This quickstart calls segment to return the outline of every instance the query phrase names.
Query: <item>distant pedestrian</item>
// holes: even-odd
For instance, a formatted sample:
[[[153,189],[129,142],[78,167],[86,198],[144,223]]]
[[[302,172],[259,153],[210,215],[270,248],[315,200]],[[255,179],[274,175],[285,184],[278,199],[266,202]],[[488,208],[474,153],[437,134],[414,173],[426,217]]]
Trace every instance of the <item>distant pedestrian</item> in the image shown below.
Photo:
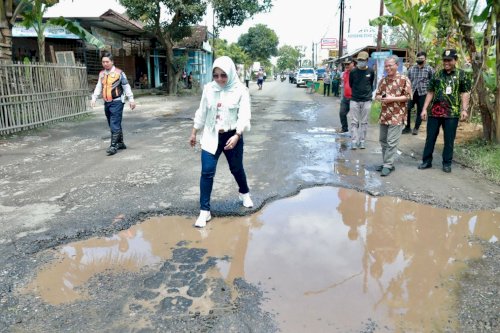
[[[133,110],[136,106],[131,88],[124,72],[120,69],[115,67],[112,54],[105,52],[101,58],[102,65],[104,69],[99,73],[99,78],[93,93],[90,107],[94,107],[97,99],[101,93],[104,100],[104,109],[108,124],[111,131],[111,141],[110,146],[106,151],[108,155],[113,155],[117,153],[117,150],[126,149],[123,139],[122,121],[123,111],[126,96],[130,103],[130,108]]]
[[[352,90],[352,95],[350,103],[350,111],[349,111],[351,138],[351,149],[365,149],[365,139],[368,127],[368,116],[371,109],[373,88],[374,86],[375,75],[374,70],[368,67],[368,60],[369,56],[366,51],[361,51],[357,56],[357,66],[350,72],[349,79],[349,84]]]
[[[429,83],[434,73],[434,69],[430,66],[426,64],[426,53],[422,51],[417,53],[416,64],[411,67],[408,72],[408,77],[411,81],[413,92],[413,97],[408,103],[407,121],[406,126],[403,131],[403,134],[412,133],[413,135],[417,135],[422,121],[421,117]],[[411,112],[415,104],[417,109],[415,123],[413,131],[411,129]]]
[[[340,84],[341,78],[341,71],[335,68],[332,73],[331,75],[332,77],[331,81],[332,87],[332,92],[335,97],[339,97]]]
[[[349,131],[348,128],[348,123],[347,116],[349,112],[350,108],[350,103],[352,95],[352,91],[349,82],[350,73],[354,66],[353,58],[349,56],[344,60],[344,71],[342,74],[342,85],[343,85],[341,102],[340,105],[340,111],[339,113],[341,125],[342,126],[341,133],[345,133]]]
[[[213,64],[213,81],[205,85],[199,107],[195,113],[194,124],[189,142],[193,148],[196,144],[196,133],[200,130],[204,130],[200,141],[202,150],[201,155],[200,202],[200,214],[195,223],[195,227],[204,227],[211,218],[210,207],[210,199],[218,160],[221,154],[225,155],[231,172],[239,187],[239,198],[245,208],[253,207],[245,172],[243,165],[243,132],[250,130],[251,108],[249,91],[238,78],[234,62],[228,56],[223,56],[216,59]]]
[[[262,90],[263,84],[265,78],[265,74],[263,70],[261,69],[260,69],[257,74],[257,80],[258,90]]]
[[[330,96],[331,77],[330,70],[328,67],[325,71],[324,77],[323,80],[323,95],[326,96]]]
[[[442,57],[443,61],[443,69],[435,73],[429,84],[428,91],[421,115],[422,119],[427,121],[427,132],[425,145],[423,153],[422,162],[417,169],[426,169],[432,167],[433,154],[436,140],[439,134],[440,127],[443,127],[444,139],[444,145],[442,155],[442,170],[447,173],[451,172],[451,168],[453,156],[454,142],[459,120],[465,120],[468,115],[468,111],[470,97],[471,81],[464,71],[456,68],[456,64],[458,57],[455,49],[446,49],[443,53]],[[431,106],[430,110],[427,109]]]
[[[381,102],[381,112],[379,118],[380,127],[379,140],[382,150],[382,154],[383,164],[376,169],[381,172],[381,176],[388,176],[394,169],[394,162],[397,155],[397,149],[406,117],[407,107],[407,103],[411,98],[412,87],[409,79],[405,76],[398,73],[399,57],[392,55],[385,59],[384,66],[386,72],[386,76],[380,80],[375,96],[375,99]]]
[[[249,88],[249,83],[251,79],[251,68],[247,68],[249,69],[245,70],[244,78],[246,87]]]
[[[192,72],[190,72],[187,77],[187,87],[188,89],[192,89],[193,77],[193,76]]]

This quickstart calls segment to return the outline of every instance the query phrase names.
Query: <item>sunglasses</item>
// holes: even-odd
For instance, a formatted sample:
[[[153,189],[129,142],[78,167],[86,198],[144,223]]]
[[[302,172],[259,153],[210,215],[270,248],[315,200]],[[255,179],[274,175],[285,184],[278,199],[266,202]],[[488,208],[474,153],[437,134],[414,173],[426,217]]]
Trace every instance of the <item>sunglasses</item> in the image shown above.
[[[214,79],[218,79],[219,77],[223,79],[226,79],[228,77],[226,73],[216,74],[214,72],[213,77]]]

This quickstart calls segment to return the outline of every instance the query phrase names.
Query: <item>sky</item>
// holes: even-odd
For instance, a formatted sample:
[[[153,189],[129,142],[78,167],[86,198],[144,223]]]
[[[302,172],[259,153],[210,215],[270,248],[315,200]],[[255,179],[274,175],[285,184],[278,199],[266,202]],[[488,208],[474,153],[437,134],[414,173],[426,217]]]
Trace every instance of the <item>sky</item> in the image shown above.
[[[249,28],[259,24],[264,24],[276,33],[280,42],[279,46],[287,45],[296,46],[304,46],[307,58],[311,56],[312,43],[317,43],[319,60],[327,57],[328,51],[321,49],[321,41],[325,38],[339,38],[339,19],[340,11],[339,6],[340,0],[273,0],[273,6],[270,12],[259,14],[244,22],[241,26],[223,29],[220,33],[220,37],[234,44],[242,34],[247,33]],[[380,0],[345,0],[345,14],[344,36],[347,40],[347,50],[351,52],[361,47],[374,44],[374,37],[362,37],[361,34],[371,36],[376,35],[376,28],[370,27],[368,23],[369,19],[377,17],[379,13]],[[121,13],[126,10],[116,0],[61,0],[60,3],[49,9],[49,16],[84,17],[94,17],[100,15],[110,8]],[[212,27],[212,14],[208,13],[200,24]]]

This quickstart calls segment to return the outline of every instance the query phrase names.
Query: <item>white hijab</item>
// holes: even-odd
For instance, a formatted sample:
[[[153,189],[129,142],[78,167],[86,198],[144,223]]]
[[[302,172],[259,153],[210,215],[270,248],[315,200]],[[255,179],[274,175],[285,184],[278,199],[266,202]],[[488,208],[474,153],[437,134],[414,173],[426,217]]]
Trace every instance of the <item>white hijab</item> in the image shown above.
[[[228,78],[226,85],[223,87],[219,86],[214,80],[211,83],[215,91],[231,91],[238,87],[243,85],[239,79],[236,69],[235,65],[231,58],[227,56],[221,56],[215,60],[212,67],[212,72],[215,68],[219,68],[227,74]]]

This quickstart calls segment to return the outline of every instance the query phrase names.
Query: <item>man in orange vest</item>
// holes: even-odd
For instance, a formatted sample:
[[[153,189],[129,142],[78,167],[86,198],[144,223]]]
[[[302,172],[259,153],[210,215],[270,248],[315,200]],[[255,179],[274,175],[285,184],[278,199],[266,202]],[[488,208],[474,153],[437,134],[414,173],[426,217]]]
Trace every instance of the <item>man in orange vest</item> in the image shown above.
[[[101,57],[102,64],[104,69],[100,72],[98,81],[92,96],[91,107],[94,108],[96,100],[101,93],[104,100],[104,105],[105,113],[111,132],[111,143],[107,151],[108,156],[116,154],[117,150],[122,149],[126,149],[123,139],[123,134],[121,125],[124,105],[126,96],[130,103],[130,108],[133,110],[136,106],[131,88],[124,72],[114,66],[113,57],[111,54],[106,52]]]

